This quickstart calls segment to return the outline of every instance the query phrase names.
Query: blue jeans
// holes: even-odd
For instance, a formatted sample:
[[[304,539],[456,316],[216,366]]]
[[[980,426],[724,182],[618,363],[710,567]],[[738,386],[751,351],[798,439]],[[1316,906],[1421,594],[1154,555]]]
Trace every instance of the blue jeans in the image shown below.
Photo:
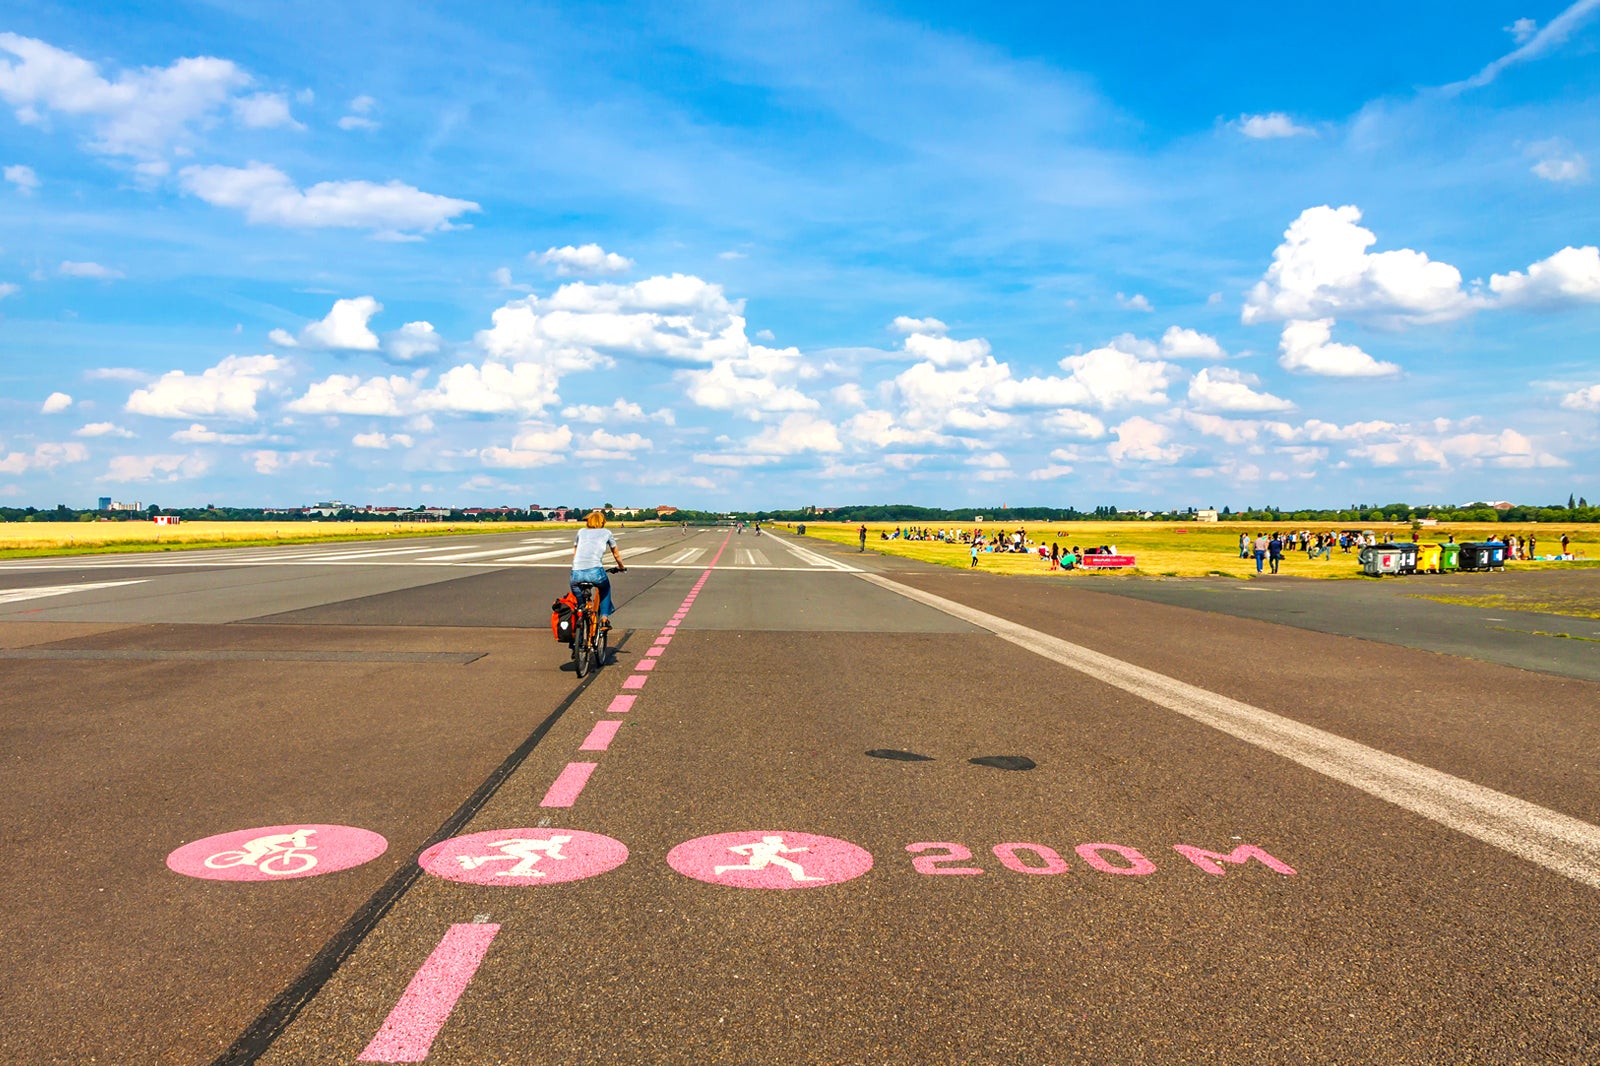
[[[1266,553],[1260,550],[1256,550],[1253,554],[1257,572],[1262,573]]]
[[[600,616],[605,619],[613,613],[613,606],[611,595],[611,582],[603,566],[571,571],[571,590],[582,600],[583,594],[578,587],[578,581],[587,581],[598,586],[600,593]]]

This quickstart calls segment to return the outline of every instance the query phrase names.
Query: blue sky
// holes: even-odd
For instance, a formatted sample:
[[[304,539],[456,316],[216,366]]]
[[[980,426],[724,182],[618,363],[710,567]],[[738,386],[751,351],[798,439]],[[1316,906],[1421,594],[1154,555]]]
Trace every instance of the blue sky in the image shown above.
[[[21,0],[0,27],[0,502],[85,506],[101,495],[159,503],[624,504],[763,507],[894,501],[941,505],[1285,506],[1600,496],[1600,200],[1600,0],[1229,7],[1076,5],[628,4],[41,4]]]

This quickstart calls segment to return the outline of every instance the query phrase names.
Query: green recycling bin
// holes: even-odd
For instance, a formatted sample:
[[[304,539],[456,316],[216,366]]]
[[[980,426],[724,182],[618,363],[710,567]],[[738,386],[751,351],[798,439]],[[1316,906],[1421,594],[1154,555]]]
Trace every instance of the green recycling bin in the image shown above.
[[[1442,543],[1437,545],[1440,551],[1440,558],[1439,573],[1459,571],[1459,555],[1460,545],[1453,543]]]

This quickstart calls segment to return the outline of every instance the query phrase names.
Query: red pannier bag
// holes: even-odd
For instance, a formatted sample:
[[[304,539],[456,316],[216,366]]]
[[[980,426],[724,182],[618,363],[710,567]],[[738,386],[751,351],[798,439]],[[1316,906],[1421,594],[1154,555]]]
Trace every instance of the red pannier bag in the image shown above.
[[[573,616],[579,604],[576,595],[570,592],[553,602],[551,610],[551,627],[554,638],[559,642],[571,644],[574,638]]]

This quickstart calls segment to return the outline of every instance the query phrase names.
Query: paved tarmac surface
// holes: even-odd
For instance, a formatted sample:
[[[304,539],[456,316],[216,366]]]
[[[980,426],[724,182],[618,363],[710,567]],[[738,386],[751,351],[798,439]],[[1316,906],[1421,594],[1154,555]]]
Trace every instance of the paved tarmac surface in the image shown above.
[[[712,1063],[1138,1062],[1583,1063],[1599,1062],[1600,644],[1545,638],[1514,646],[1477,611],[1335,582],[1247,594],[1173,582],[1053,582],[941,570],[796,538],[624,529],[614,661],[579,683],[545,625],[568,550],[551,534],[0,564],[0,811],[14,858],[4,867],[0,922],[12,967],[0,989],[0,1061],[22,1063]],[[341,851],[341,826],[382,835],[381,855]]]

